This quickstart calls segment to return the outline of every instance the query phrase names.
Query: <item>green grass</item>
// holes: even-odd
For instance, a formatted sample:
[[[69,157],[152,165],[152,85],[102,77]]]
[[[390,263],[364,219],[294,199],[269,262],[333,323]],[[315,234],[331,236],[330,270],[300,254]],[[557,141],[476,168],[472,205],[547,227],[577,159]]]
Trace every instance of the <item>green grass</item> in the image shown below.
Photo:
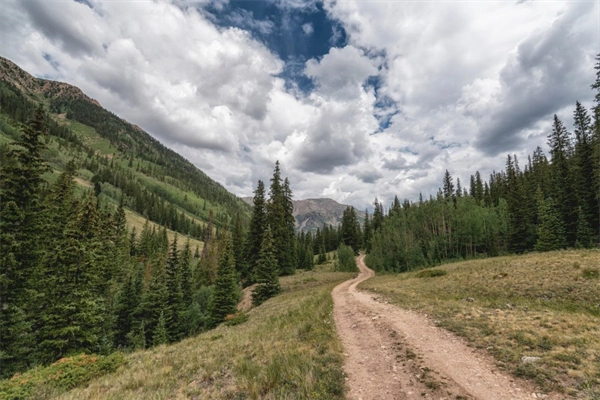
[[[600,253],[597,249],[530,254],[454,263],[431,269],[394,275],[380,275],[361,284],[359,288],[378,293],[392,303],[424,313],[439,321],[440,325],[466,338],[471,345],[495,357],[499,367],[531,380],[545,390],[553,390],[585,396],[600,396],[600,390],[591,388],[600,388],[600,280],[596,276],[600,262]],[[535,364],[521,364],[521,356],[534,356],[542,358]]]
[[[87,355],[83,354],[63,358],[48,366],[35,368],[21,374],[16,374],[10,379],[0,381],[0,400],[29,399],[40,399],[58,395],[78,386],[85,384],[94,378],[114,371],[125,361],[122,353],[117,352],[107,356]]]
[[[247,321],[228,326],[223,325],[213,330],[173,345],[132,353],[117,371],[96,379],[86,387],[77,388],[54,398],[64,400],[103,399],[293,399],[343,399],[344,383],[342,347],[335,330],[332,313],[331,289],[337,284],[355,274],[329,272],[323,268],[280,279],[284,292],[248,312]]]
[[[89,126],[85,125],[73,120],[68,120],[67,124],[74,133],[79,134],[85,144],[93,148],[101,155],[105,155],[114,154],[116,150],[112,147],[109,140],[101,137],[96,131],[95,129]]]

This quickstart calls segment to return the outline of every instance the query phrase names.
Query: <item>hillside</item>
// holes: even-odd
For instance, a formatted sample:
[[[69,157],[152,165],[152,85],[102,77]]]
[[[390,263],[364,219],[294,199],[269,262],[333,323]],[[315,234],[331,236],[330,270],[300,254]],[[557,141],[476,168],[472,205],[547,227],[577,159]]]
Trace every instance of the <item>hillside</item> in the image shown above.
[[[62,172],[69,158],[77,160],[78,166],[76,181],[83,187],[94,188],[108,200],[117,203],[124,196],[126,208],[139,217],[129,218],[130,225],[134,226],[133,219],[147,218],[172,230],[198,238],[202,238],[201,229],[209,219],[212,210],[214,223],[218,226],[231,221],[234,215],[239,214],[242,219],[248,218],[249,207],[243,202],[178,154],[167,148],[140,128],[116,116],[86,95],[78,88],[65,83],[36,78],[5,58],[0,58],[0,101],[2,105],[0,129],[0,143],[9,143],[18,137],[18,126],[26,122],[38,103],[44,104],[51,117],[49,129],[48,150],[44,156],[55,172],[47,178],[52,181],[58,172]]]
[[[293,214],[296,220],[296,230],[300,231],[313,233],[322,228],[324,224],[336,227],[341,224],[344,210],[350,206],[339,203],[332,199],[326,198],[321,198],[317,199],[293,200]],[[359,221],[362,225],[365,217],[365,212],[355,209]],[[243,200],[252,206],[252,197],[244,197]]]
[[[333,324],[331,290],[338,283],[351,277],[352,273],[330,272],[328,267],[315,271],[302,272],[294,276],[282,278],[283,293],[247,313],[247,321],[227,324],[172,345],[156,347],[150,350],[132,352],[120,358],[113,356],[112,363],[98,374],[113,372],[87,383],[84,371],[92,369],[95,363],[106,362],[99,356],[96,361],[78,358],[65,358],[53,366],[30,371],[12,380],[0,381],[0,399],[8,399],[18,394],[25,399],[41,398],[72,399],[138,399],[143,398],[164,399],[223,399],[227,398],[331,400],[344,398],[343,352]],[[57,379],[55,374],[71,369],[72,378]],[[61,395],[69,389],[69,385],[78,387]]]

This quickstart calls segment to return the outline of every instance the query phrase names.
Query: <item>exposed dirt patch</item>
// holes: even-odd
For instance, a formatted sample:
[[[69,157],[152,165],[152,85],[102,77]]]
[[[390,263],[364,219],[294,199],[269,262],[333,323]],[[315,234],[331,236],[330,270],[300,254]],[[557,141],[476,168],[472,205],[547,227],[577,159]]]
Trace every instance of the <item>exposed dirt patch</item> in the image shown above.
[[[537,393],[531,385],[496,369],[492,359],[469,348],[464,341],[445,330],[437,327],[424,316],[381,302],[379,298],[356,289],[357,284],[373,276],[374,272],[365,266],[362,255],[357,261],[361,272],[356,278],[338,285],[333,291],[335,323],[345,348],[347,358],[345,365],[348,387],[347,398],[357,400],[384,400],[431,399],[516,400],[537,398],[560,399],[561,395]]]
[[[252,302],[252,293],[253,289],[258,285],[254,284],[252,285],[247,287],[243,289],[242,294],[241,300],[239,302],[237,306],[237,310],[240,311],[245,312],[251,309],[253,305]]]

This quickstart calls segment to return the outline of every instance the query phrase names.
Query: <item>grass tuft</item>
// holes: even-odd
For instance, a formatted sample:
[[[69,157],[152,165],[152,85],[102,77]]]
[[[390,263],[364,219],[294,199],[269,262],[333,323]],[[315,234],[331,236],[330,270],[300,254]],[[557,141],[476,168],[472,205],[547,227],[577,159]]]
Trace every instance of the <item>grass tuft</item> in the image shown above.
[[[582,271],[582,277],[585,279],[596,279],[600,278],[600,269],[596,268],[584,268]]]

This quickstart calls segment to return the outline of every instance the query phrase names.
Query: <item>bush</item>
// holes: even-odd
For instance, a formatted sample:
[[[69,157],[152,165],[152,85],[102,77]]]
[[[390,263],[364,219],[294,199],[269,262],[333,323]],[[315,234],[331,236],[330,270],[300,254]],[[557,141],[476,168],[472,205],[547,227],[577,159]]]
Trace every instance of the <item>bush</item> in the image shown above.
[[[353,248],[341,244],[337,251],[337,261],[334,265],[334,271],[352,272],[356,272],[358,271],[355,258]]]

